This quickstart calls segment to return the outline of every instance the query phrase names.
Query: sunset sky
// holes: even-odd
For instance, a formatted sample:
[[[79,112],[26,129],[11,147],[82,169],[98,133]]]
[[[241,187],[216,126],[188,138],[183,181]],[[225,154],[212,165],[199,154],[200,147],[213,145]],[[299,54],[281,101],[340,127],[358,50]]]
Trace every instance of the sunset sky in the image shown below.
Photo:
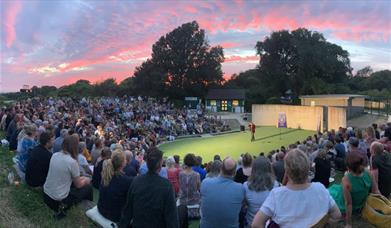
[[[232,0],[208,1],[204,0],[172,1],[157,0],[153,1],[127,1],[103,0],[89,1],[53,0],[35,1],[1,0],[1,63],[0,92],[17,91],[24,85],[52,85],[59,86],[75,82],[79,79],[86,79],[94,82],[113,77],[119,82],[125,78],[133,75],[134,68],[150,57],[152,44],[161,36],[184,23],[196,20],[205,31],[211,45],[222,45],[226,59],[223,65],[224,76],[228,78],[233,74],[255,67],[259,60],[255,53],[255,43],[261,41],[273,31],[284,29],[292,30],[303,27],[323,33],[327,40],[341,46],[350,53],[351,64],[355,71],[370,64],[374,70],[391,69],[391,0],[362,1],[358,0],[333,1],[320,0],[306,1],[292,0],[288,1],[256,0]]]

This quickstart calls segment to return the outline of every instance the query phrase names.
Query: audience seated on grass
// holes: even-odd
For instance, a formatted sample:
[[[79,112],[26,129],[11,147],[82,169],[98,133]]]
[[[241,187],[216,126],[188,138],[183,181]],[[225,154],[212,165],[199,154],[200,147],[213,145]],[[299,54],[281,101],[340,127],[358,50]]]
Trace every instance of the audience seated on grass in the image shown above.
[[[52,154],[50,151],[52,149],[53,143],[54,138],[52,133],[48,131],[42,133],[39,137],[39,145],[33,148],[29,156],[26,167],[26,172],[25,179],[27,184],[32,187],[39,187],[44,185],[48,173],[50,161]]]
[[[130,150],[126,150],[124,151],[126,159],[126,164],[124,168],[123,167],[123,172],[124,172],[126,176],[133,177],[137,176],[138,172],[137,171],[137,167],[133,161],[133,154]]]
[[[19,169],[24,173],[26,172],[26,167],[30,152],[31,149],[35,147],[36,144],[35,139],[37,129],[35,125],[26,125],[21,133],[22,134],[24,134],[19,141],[18,146],[16,161],[17,164]]]
[[[102,177],[101,174],[103,167],[103,162],[111,157],[112,152],[111,152],[110,148],[106,147],[102,149],[101,156],[98,158],[96,166],[95,165],[94,170],[92,178],[92,184],[94,188],[98,189],[100,188],[101,180]]]
[[[126,160],[124,152],[120,150],[115,150],[112,154],[110,159],[104,160],[103,164],[102,175],[102,179],[99,190],[99,194],[98,209],[99,213],[108,219],[116,223],[120,221],[121,216],[121,212],[126,202],[127,194],[133,178],[125,175],[122,170],[126,164]]]
[[[84,200],[93,200],[93,193],[89,178],[80,176],[80,169],[77,161],[79,138],[77,134],[72,134],[74,135],[67,136],[64,140],[61,152],[55,153],[52,157],[50,161],[49,169],[45,184],[44,185],[44,201],[48,206],[50,208],[56,212],[56,218],[61,218],[65,216],[65,211],[74,205]]]
[[[381,194],[387,198],[389,198],[391,193],[391,154],[385,151],[384,152],[384,147],[381,143],[377,142],[373,142],[370,148],[370,151],[372,155],[371,164],[371,171],[373,175],[372,177],[374,178],[376,183],[378,183],[378,187]]]
[[[135,177],[129,189],[125,206],[120,223],[120,227],[129,227],[130,223],[134,227],[178,227],[179,225],[176,205],[174,191],[171,184],[168,179],[158,176],[163,163],[163,154],[159,149],[152,147],[147,151],[146,158],[148,167],[148,171],[146,174]]]
[[[334,219],[339,219],[341,214],[335,202],[323,185],[319,183],[308,183],[308,175],[310,168],[310,162],[306,154],[298,149],[293,150],[288,152],[284,159],[286,172],[288,179],[287,185],[279,188],[272,189],[269,195],[254,218],[252,225],[252,227],[265,227],[267,222],[269,219],[280,227],[310,227],[327,215]]]
[[[245,196],[245,191],[242,184],[234,182],[233,178],[236,172],[236,162],[230,157],[228,157],[223,160],[220,176],[213,178],[206,178],[201,184],[201,215],[200,227],[203,228],[226,227],[239,227],[239,215]]]

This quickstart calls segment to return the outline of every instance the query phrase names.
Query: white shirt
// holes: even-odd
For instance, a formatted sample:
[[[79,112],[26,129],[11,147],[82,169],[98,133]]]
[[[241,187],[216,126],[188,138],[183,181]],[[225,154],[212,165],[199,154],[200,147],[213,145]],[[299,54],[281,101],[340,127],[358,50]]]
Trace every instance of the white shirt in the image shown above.
[[[311,227],[330,211],[336,204],[326,188],[320,183],[311,183],[307,189],[301,190],[291,190],[284,186],[276,188],[272,190],[260,209],[262,213],[268,216],[282,228],[285,227]]]

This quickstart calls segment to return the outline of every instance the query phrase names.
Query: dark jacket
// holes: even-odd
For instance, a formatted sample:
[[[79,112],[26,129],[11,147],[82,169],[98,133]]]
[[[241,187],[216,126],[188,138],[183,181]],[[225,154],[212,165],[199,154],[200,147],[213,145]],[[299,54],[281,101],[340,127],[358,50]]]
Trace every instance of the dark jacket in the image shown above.
[[[174,191],[171,184],[168,179],[161,177],[156,173],[149,172],[145,174],[135,177],[129,189],[126,204],[123,211],[119,227],[129,227],[132,220],[132,227],[135,228],[178,228],[179,226]]]
[[[44,146],[40,145],[38,145],[31,150],[26,166],[26,174],[25,176],[26,182],[29,186],[36,187],[41,186],[45,183],[49,168],[50,160],[52,156],[52,153],[45,148]]]

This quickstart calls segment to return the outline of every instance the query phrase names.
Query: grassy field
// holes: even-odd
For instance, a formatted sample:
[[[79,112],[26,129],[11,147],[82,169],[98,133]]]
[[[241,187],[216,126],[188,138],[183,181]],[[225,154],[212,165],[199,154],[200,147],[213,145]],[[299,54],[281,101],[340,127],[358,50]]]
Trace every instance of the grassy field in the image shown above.
[[[228,134],[216,136],[206,137],[189,138],[175,141],[163,144],[159,148],[164,152],[164,156],[180,155],[182,159],[186,153],[193,153],[202,157],[205,162],[212,160],[214,155],[218,154],[223,158],[227,156],[231,156],[236,159],[240,156],[240,154],[248,152],[254,155],[259,155],[260,151],[266,154],[272,150],[279,148],[282,146],[286,146],[299,140],[302,141],[308,136],[315,134],[316,133],[312,131],[293,129],[281,129],[281,139],[280,136],[280,129],[273,127],[257,127],[255,135],[255,142],[250,142],[251,135],[249,131]]]

